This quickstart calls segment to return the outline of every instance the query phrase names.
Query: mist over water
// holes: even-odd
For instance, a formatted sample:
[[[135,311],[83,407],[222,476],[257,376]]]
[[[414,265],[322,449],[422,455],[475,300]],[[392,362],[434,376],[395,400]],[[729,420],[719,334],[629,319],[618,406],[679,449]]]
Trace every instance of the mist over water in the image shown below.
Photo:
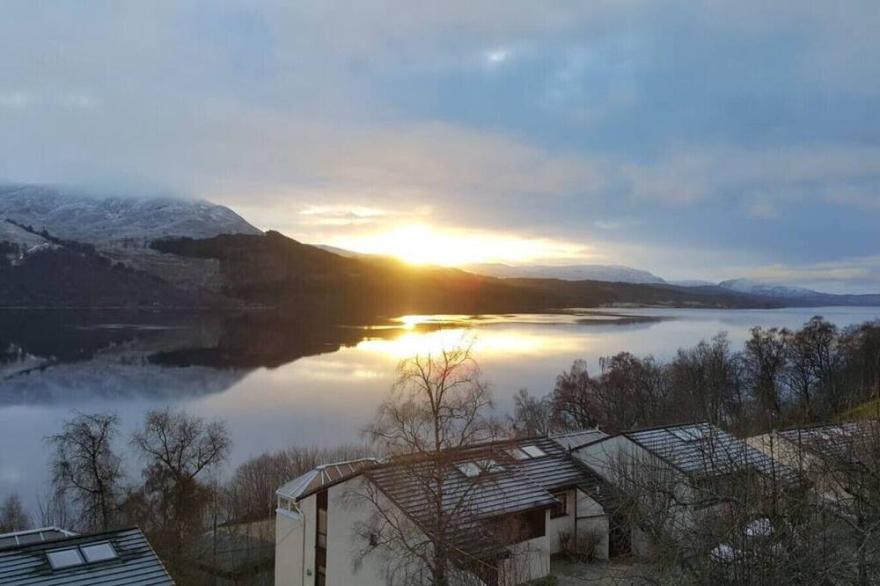
[[[797,328],[817,314],[842,327],[880,318],[880,308],[835,308],[766,310],[633,309],[553,315],[463,316],[409,316],[370,326],[334,326],[307,320],[188,318],[150,314],[134,316],[106,314],[77,315],[0,312],[0,425],[5,440],[0,444],[0,498],[15,490],[32,506],[47,487],[47,451],[44,437],[59,431],[61,422],[74,412],[116,411],[122,421],[118,449],[127,450],[127,439],[148,410],[170,405],[210,419],[226,419],[234,442],[228,469],[259,453],[292,445],[332,445],[360,440],[360,431],[390,387],[396,364],[402,359],[471,339],[485,378],[491,383],[499,411],[506,412],[512,407],[512,395],[523,387],[540,396],[552,390],[556,376],[577,359],[585,359],[592,373],[598,371],[599,358],[623,351],[666,359],[682,348],[726,331],[732,346],[739,349],[753,326]],[[130,474],[138,474],[139,462],[126,458]]]

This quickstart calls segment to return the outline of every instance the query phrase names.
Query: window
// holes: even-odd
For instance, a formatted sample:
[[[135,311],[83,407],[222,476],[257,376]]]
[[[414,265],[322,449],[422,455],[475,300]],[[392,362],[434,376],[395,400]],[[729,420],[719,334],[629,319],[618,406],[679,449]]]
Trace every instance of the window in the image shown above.
[[[279,507],[282,510],[294,513],[301,513],[300,509],[297,503],[292,499],[284,497],[279,497],[278,501]]]
[[[466,462],[464,463],[460,463],[456,465],[457,469],[463,474],[469,478],[477,477],[480,473],[480,469],[475,462]]]
[[[537,446],[533,445],[527,445],[520,448],[531,458],[537,458],[541,457],[546,456],[545,452]]]
[[[513,459],[518,461],[528,459],[531,457],[518,448],[512,448],[508,450],[508,453]]]
[[[91,563],[115,559],[118,557],[116,552],[109,542],[101,542],[103,543],[98,543],[86,545],[80,547],[81,551],[87,562]]]
[[[703,428],[695,426],[693,427],[672,429],[668,431],[677,438],[685,442],[696,442],[705,439]]]
[[[489,459],[484,460],[468,462],[463,462],[456,464],[456,468],[463,474],[469,478],[474,478],[483,474],[488,474],[493,473],[502,472],[506,469],[495,460]]]
[[[327,522],[328,492],[325,490],[318,493],[316,497],[317,514],[316,533],[315,552],[316,574],[316,586],[323,586],[326,582],[327,546]]]
[[[53,570],[57,570],[82,565],[85,563],[78,549],[75,548],[69,549],[49,551],[47,555],[50,565]]]
[[[568,494],[567,492],[562,492],[552,495],[560,502],[551,509],[550,516],[551,519],[556,518],[567,516],[568,514],[567,510]]]
[[[514,544],[545,536],[546,532],[545,522],[546,518],[546,509],[536,509],[531,511],[503,516],[493,519],[495,536],[507,544]]]

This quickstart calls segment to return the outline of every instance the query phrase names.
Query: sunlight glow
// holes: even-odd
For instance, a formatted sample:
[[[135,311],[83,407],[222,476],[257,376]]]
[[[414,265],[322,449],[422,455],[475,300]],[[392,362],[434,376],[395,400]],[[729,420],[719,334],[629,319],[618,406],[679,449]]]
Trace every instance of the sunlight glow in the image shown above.
[[[362,341],[356,347],[358,351],[381,355],[398,360],[431,354],[439,354],[442,350],[454,348],[470,341],[475,355],[479,360],[495,356],[525,356],[536,357],[562,351],[576,351],[584,341],[563,336],[534,333],[523,331],[507,331],[499,329],[481,329],[477,332],[471,329],[457,328],[439,330],[428,332],[407,332],[394,339],[375,339]]]
[[[492,232],[441,229],[422,224],[412,224],[393,228],[387,231],[357,236],[342,237],[333,242],[334,246],[361,253],[392,256],[415,265],[459,266],[474,263],[499,262],[524,263],[546,260],[583,260],[589,256],[587,248],[583,245],[541,238],[528,238]]]

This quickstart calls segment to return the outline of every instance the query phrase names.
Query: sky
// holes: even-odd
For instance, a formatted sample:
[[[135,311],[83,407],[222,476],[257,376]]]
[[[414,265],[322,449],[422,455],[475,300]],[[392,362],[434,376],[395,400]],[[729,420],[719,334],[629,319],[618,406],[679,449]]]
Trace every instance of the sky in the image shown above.
[[[743,277],[839,292],[880,292],[880,34],[880,13],[875,0],[718,0],[466,1],[128,0],[4,0],[0,22],[0,178],[11,181],[99,186],[126,193],[171,192],[227,204],[260,228],[278,230],[298,240],[372,252],[397,253],[419,262],[497,261],[512,264],[622,264],[649,270],[669,279],[720,279]]]

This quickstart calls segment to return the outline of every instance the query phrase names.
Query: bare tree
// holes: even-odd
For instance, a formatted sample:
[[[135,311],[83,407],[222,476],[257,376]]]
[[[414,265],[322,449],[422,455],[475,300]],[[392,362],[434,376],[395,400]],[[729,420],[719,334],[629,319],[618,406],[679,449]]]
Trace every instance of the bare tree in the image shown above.
[[[238,466],[225,487],[225,498],[226,518],[231,521],[251,521],[271,518],[277,506],[275,493],[279,486],[291,479],[300,476],[322,463],[344,461],[368,457],[372,453],[366,446],[344,444],[335,448],[325,449],[314,447],[303,448],[295,446],[275,452],[268,452],[252,458]]]
[[[4,533],[24,530],[30,528],[31,524],[30,519],[26,512],[18,495],[14,493],[8,496],[0,505],[0,533]]]
[[[546,435],[552,431],[552,408],[550,400],[546,397],[536,397],[532,395],[525,389],[521,389],[518,393],[514,395],[514,413],[510,420],[514,433],[519,436],[527,436]]]
[[[577,429],[595,427],[603,408],[600,404],[595,381],[589,375],[586,362],[582,360],[576,360],[568,372],[564,372],[557,376],[556,383],[551,398],[554,419],[557,426],[563,429]]]
[[[732,352],[726,334],[722,333],[715,336],[710,342],[702,341],[693,348],[680,349],[675,357],[667,367],[670,392],[669,400],[674,404],[681,420],[699,421],[707,420],[717,425],[728,425],[737,420],[741,414],[745,402],[740,355]]]
[[[366,545],[364,554],[378,544],[389,554],[389,571],[396,583],[419,582],[427,573],[429,583],[439,586],[461,582],[455,576],[466,554],[454,545],[473,517],[468,490],[450,491],[450,478],[455,475],[453,459],[457,450],[494,435],[498,428],[485,414],[492,404],[489,390],[472,355],[469,344],[425,356],[417,356],[401,362],[389,398],[379,407],[375,421],[364,430],[368,438],[394,462],[394,473],[389,482],[413,492],[420,503],[418,520],[404,513],[372,482],[366,482],[350,497],[370,506],[370,519],[357,529]]]
[[[551,399],[554,423],[561,429],[579,429],[599,426],[606,431],[615,432],[637,426],[649,425],[663,415],[661,410],[667,406],[666,398],[668,391],[663,370],[651,357],[639,358],[625,351],[612,356],[600,358],[601,374],[598,378],[590,378],[585,362],[580,360],[574,362],[570,371],[558,375]]]
[[[51,462],[52,481],[59,500],[69,496],[78,513],[78,526],[88,531],[105,530],[114,526],[123,475],[119,458],[112,445],[118,429],[118,417],[113,413],[80,414],[64,423],[62,433],[48,437],[48,441],[54,450]]]
[[[143,429],[132,436],[132,444],[147,464],[143,471],[145,482],[142,493],[140,509],[146,506],[150,516],[150,531],[156,539],[157,548],[166,556],[173,571],[180,577],[185,570],[181,567],[203,527],[203,516],[215,500],[208,484],[201,481],[200,477],[210,469],[226,460],[231,444],[225,424],[221,421],[207,422],[198,417],[166,408],[150,412],[146,415]]]
[[[597,389],[602,415],[598,422],[599,426],[605,430],[612,433],[626,429],[651,425],[664,415],[663,410],[668,391],[663,371],[651,356],[639,358],[627,352],[622,352],[613,356],[600,359],[601,375],[598,381]]]
[[[775,328],[767,329],[756,327],[751,330],[751,336],[744,346],[744,362],[745,374],[755,399],[768,420],[767,424],[773,426],[780,419],[782,412],[781,379],[786,364],[785,347],[785,337],[788,331]]]

